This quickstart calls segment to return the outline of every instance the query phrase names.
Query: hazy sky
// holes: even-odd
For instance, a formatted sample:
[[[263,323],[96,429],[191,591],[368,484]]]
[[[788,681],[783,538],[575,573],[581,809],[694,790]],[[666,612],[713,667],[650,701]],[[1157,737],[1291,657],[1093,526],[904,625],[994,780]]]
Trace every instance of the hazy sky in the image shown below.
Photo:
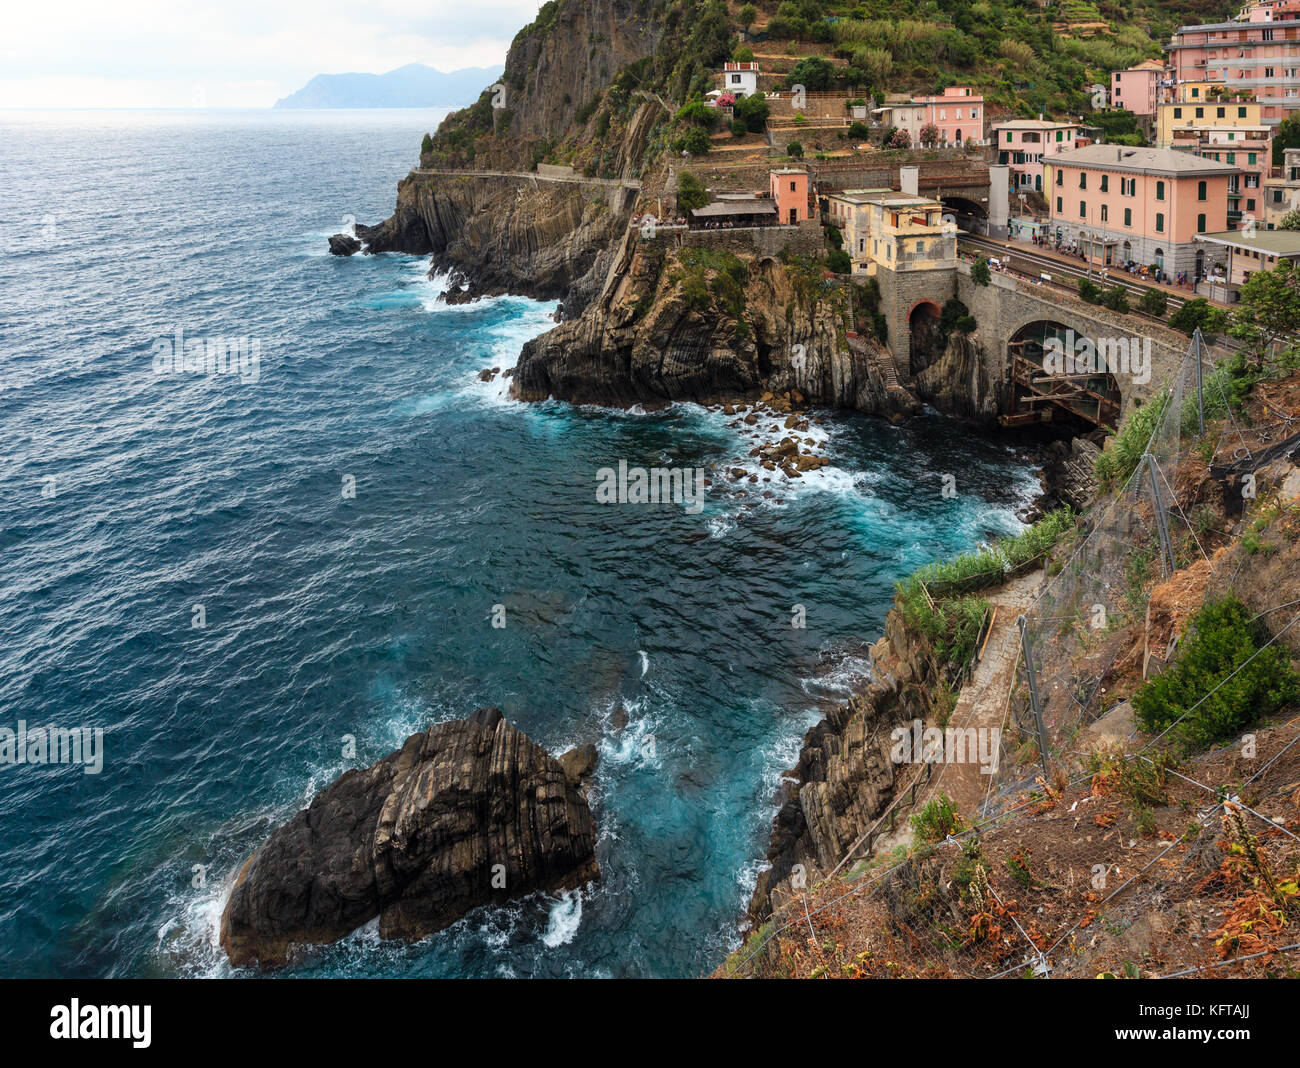
[[[6,6],[5,33],[0,45],[0,107],[222,107],[269,106],[319,73],[381,72],[419,61],[444,71],[499,64],[514,34],[535,16],[539,0],[146,0],[59,0],[55,4],[18,0]]]

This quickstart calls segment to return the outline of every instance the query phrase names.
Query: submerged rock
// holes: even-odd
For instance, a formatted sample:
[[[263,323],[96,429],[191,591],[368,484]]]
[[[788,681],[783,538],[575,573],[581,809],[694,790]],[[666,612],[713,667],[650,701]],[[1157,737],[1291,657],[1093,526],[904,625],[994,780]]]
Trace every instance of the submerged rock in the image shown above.
[[[240,873],[222,917],[220,940],[233,965],[283,966],[296,946],[334,942],[377,916],[381,938],[414,940],[445,928],[479,905],[504,902],[537,890],[567,891],[599,878],[593,820],[580,782],[596,760],[594,750],[567,754],[565,766],[507,722],[499,709],[481,709],[465,720],[437,724],[370,767],[346,772],[268,839]]]

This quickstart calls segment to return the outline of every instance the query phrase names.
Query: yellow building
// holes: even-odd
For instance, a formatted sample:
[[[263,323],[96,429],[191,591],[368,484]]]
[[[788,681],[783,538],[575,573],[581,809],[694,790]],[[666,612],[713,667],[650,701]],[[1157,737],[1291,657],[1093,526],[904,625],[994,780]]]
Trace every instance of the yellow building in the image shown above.
[[[871,275],[880,267],[895,271],[951,269],[955,267],[957,229],[955,221],[944,218],[944,207],[939,201],[890,189],[861,189],[832,194],[827,197],[829,221],[841,231],[845,248],[853,263],[853,273]]]
[[[1261,119],[1261,104],[1249,99],[1207,99],[1157,104],[1156,140],[1157,148],[1176,147],[1176,142],[1192,140],[1211,131],[1267,132],[1267,125]]]

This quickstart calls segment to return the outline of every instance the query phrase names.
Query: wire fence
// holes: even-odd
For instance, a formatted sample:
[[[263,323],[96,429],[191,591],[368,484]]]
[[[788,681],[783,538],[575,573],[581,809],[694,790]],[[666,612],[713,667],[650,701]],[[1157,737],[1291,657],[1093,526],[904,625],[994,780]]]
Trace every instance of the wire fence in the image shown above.
[[[1199,780],[1174,769],[1161,751],[1164,732],[1130,755],[1104,740],[1131,740],[1107,685],[1122,677],[1145,678],[1171,657],[1179,628],[1153,626],[1149,586],[1193,564],[1213,572],[1177,474],[1193,448],[1208,462],[1220,456],[1252,462],[1298,430],[1283,416],[1273,426],[1243,427],[1235,418],[1222,381],[1209,366],[1198,331],[1178,369],[1115,450],[1121,473],[1063,556],[1017,624],[1018,661],[1005,704],[998,765],[974,821],[894,862],[875,857],[839,866],[818,886],[797,892],[728,964],[723,974],[798,975],[816,977],[1165,977],[1300,975],[1300,719],[1250,735],[1197,759]],[[1274,637],[1300,623],[1300,611],[1285,611]],[[1080,738],[1113,711],[1115,729]],[[1143,641],[1134,647],[1134,624],[1140,624]],[[942,772],[928,788],[936,798]]]

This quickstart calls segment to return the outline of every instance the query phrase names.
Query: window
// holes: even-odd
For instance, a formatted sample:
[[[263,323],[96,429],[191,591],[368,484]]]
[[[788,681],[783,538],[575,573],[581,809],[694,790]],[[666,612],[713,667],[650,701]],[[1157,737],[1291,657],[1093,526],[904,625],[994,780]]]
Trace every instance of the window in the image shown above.
[[[1100,180],[1100,191],[1104,193],[1108,191],[1108,175],[1102,174]]]
[[[1156,213],[1155,218],[1155,231],[1158,233],[1164,233],[1164,213]]]
[[[1063,171],[1058,169],[1056,176],[1056,185],[1063,185]]]
[[[1159,202],[1165,200],[1165,183],[1162,181],[1157,181],[1156,186],[1156,198]]]
[[[1200,118],[1204,117],[1204,107],[1196,107],[1195,110],[1195,117]]]
[[[1239,118],[1247,118],[1247,108],[1243,106],[1239,106],[1237,110]]]
[[[1199,214],[1197,217],[1197,232],[1202,233],[1206,232],[1206,214]]]
[[[790,191],[795,193],[796,189],[796,183],[793,179],[790,182]]]
[[[1132,208],[1124,208],[1124,227],[1132,227]]]
[[[1248,165],[1252,165],[1252,166],[1257,164],[1257,153],[1248,153]]]
[[[1009,144],[1012,141],[1013,137],[1012,131],[1008,131],[1006,135],[1006,139]]]
[[[1198,201],[1207,201],[1207,181],[1200,181],[1198,184],[1198,193],[1197,197]]]
[[[1063,131],[1057,129],[1056,134],[1056,141],[1060,143],[1063,139]]]
[[[1063,213],[1063,198],[1058,196],[1056,200],[1056,210],[1058,215]]]
[[[1086,172],[1080,172],[1079,179],[1079,189],[1087,189],[1087,176]]]
[[[1175,107],[1173,110],[1174,118],[1182,118],[1182,107]]]
[[[1079,206],[1079,215],[1081,219],[1086,219],[1086,201],[1080,201]]]
[[[1108,204],[1103,203],[1100,210],[1101,214],[1100,218],[1103,223],[1108,221]]]
[[[1216,110],[1216,118],[1222,118],[1226,117],[1226,109],[1223,107],[1217,107]]]

